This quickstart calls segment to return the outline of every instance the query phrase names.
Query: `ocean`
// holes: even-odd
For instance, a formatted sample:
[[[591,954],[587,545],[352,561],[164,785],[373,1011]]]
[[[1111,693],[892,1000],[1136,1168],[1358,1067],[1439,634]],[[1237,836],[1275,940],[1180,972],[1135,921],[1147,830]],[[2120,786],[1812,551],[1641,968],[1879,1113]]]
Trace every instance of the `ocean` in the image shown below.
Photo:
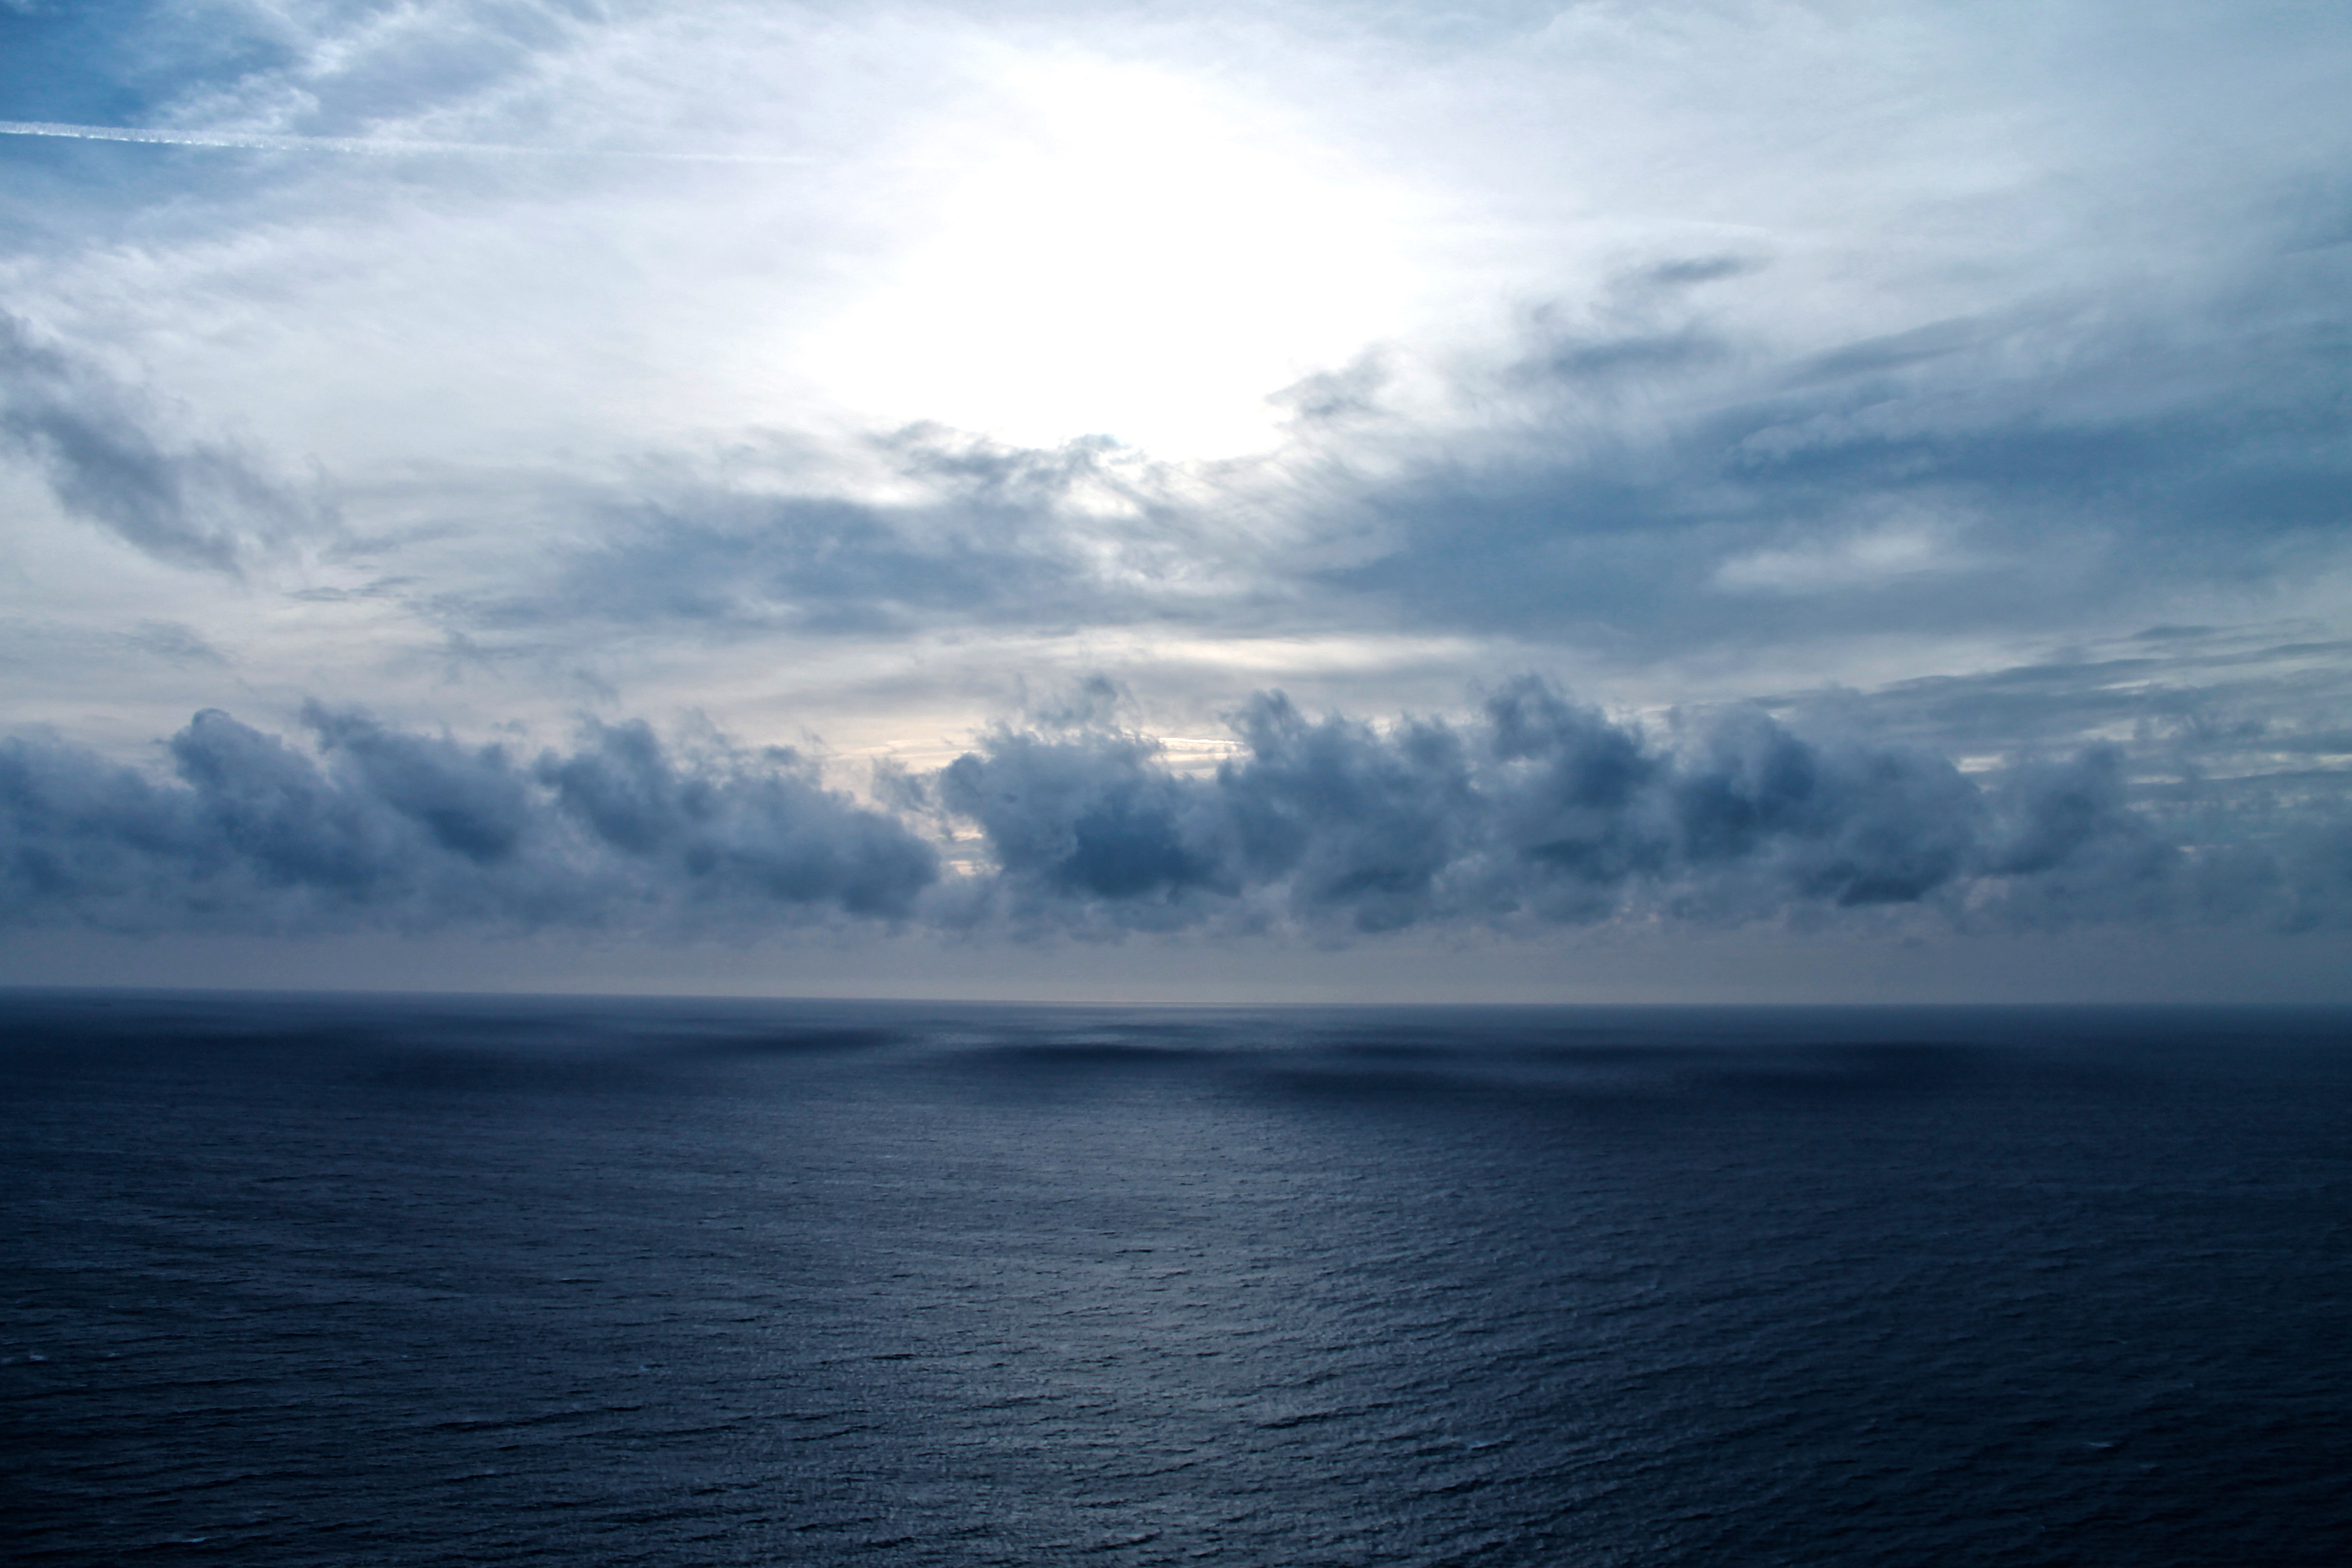
[[[955,1005],[0,993],[1,1390],[8,1560],[20,1563],[1168,1564],[2343,1564],[2352,1550],[2352,1014],[2278,1010],[1377,1008],[1129,1009]]]

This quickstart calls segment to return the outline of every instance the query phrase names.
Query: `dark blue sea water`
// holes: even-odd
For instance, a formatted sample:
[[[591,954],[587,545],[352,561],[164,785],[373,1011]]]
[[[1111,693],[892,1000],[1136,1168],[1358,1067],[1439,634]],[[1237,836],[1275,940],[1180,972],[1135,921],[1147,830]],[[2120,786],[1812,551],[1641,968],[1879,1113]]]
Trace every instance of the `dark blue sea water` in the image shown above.
[[[2346,1014],[1947,1010],[1133,1010],[735,1003],[16,994],[0,996],[5,1479],[10,1560],[27,1563],[1193,1564],[2338,1564],[2352,1561],[2352,1022]]]

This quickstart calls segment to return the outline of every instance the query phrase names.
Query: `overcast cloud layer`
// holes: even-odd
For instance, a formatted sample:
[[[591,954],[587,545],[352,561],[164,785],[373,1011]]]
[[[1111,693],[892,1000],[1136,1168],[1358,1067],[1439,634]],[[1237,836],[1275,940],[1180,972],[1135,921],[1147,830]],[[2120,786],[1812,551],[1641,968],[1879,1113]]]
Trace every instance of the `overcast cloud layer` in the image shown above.
[[[262,944],[239,979],[299,981],[306,943],[339,931],[497,932],[526,946],[993,943],[1044,984],[1118,942],[1327,948],[1419,942],[1663,943],[1757,926],[1957,952],[2004,932],[2136,931],[2199,963],[2202,931],[2300,951],[2344,943],[2352,889],[2352,16],[2313,5],[1788,3],[989,6],[24,3],[0,14],[0,510],[5,509],[0,865],[9,929],[76,936],[117,973],[167,935],[236,932]],[[58,124],[152,130],[181,143],[41,134]]]

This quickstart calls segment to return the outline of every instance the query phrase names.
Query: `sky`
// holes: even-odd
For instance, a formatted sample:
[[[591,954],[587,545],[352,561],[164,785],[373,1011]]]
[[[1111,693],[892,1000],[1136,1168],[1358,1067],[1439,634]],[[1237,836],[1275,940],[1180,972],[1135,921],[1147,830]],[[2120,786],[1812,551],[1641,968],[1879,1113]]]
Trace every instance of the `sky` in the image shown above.
[[[2325,0],[1651,0],[968,5],[249,0],[0,0],[0,984],[595,990],[1185,1001],[2352,1001],[2352,12]]]

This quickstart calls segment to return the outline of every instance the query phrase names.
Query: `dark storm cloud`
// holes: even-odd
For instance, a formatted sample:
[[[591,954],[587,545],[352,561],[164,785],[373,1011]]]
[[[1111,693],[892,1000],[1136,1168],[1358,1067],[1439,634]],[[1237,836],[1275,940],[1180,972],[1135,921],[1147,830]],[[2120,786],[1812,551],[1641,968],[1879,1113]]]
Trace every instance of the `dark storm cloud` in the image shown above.
[[[719,750],[688,759],[672,758],[647,725],[593,726],[586,743],[571,756],[543,755],[534,769],[534,781],[551,790],[563,811],[587,826],[606,851],[633,858],[698,904],[748,911],[778,903],[835,906],[856,916],[895,917],[907,913],[916,894],[938,875],[935,853],[898,823],[821,788],[789,752]]]
[[[2294,826],[2292,848],[2242,844],[2200,857],[2168,840],[2131,800],[2121,752],[2095,746],[2069,758],[2027,760],[1982,782],[1918,748],[1802,738],[1759,710],[1734,710],[1659,740],[1527,680],[1491,697],[1475,724],[1410,721],[1381,729],[1341,717],[1311,719],[1277,694],[1258,697],[1234,721],[1240,751],[1210,774],[1178,773],[1143,739],[1111,730],[1003,730],[940,776],[941,805],[980,828],[1003,871],[992,894],[1014,920],[1149,927],[1281,915],[1370,932],[1428,922],[1586,922],[1628,915],[1724,923],[1878,907],[1930,906],[1964,926],[2021,927],[2234,918],[2292,925],[2337,923],[2352,914],[2344,853],[2309,855],[2343,837],[2326,815]]]
[[[117,930],[311,931],[375,925],[414,931],[471,923],[508,929],[772,926],[835,913],[899,918],[938,871],[935,852],[899,826],[828,790],[789,752],[709,746],[681,754],[640,725],[592,728],[576,749],[524,762],[505,752],[393,729],[355,712],[312,709],[307,751],[208,710],[169,742],[175,780],[165,784],[59,742],[21,739],[0,743],[0,879],[8,912],[18,923],[83,923]]]
[[[0,312],[0,451],[31,462],[44,473],[60,506],[159,560],[180,565],[234,573],[251,552],[321,521],[321,510],[231,447],[218,444],[175,442],[158,432],[159,418],[138,395],[89,365],[40,342],[16,320]]]
[[[2028,758],[1975,775],[1919,747],[1802,735],[1753,708],[1681,719],[1661,731],[1618,721],[1528,679],[1491,695],[1470,722],[1310,716],[1278,693],[1259,694],[1234,716],[1234,752],[1212,770],[1178,768],[1151,740],[1113,727],[1099,682],[1027,727],[1003,727],[938,773],[886,779],[887,810],[829,791],[786,750],[667,744],[644,723],[589,726],[573,748],[530,758],[390,727],[356,711],[311,708],[299,746],[207,710],[171,740],[169,782],[37,738],[0,744],[0,875],[15,921],[138,931],[583,928],[751,932],[837,916],[1021,931],[1294,931],[1334,939],[1425,926],[1521,929],[1623,920],[1723,925],[1922,909],[1961,931],[2229,922],[2290,930],[2352,922],[2352,826],[2336,802],[2251,816],[2152,808],[2116,747]],[[971,875],[943,879],[926,819],[985,850]]]

